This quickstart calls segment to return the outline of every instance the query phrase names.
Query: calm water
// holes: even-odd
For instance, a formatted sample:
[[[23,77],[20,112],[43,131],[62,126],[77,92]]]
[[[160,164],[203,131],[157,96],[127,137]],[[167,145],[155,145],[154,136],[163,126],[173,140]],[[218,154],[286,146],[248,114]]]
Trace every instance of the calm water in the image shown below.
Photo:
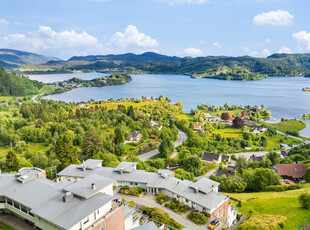
[[[68,102],[77,101],[86,101],[92,98],[95,100],[106,100],[110,98],[117,99],[121,97],[126,98],[141,98],[141,96],[145,96],[149,97],[163,95],[171,98],[173,102],[183,101],[183,110],[187,112],[192,108],[196,108],[197,104],[214,104],[218,106],[222,105],[226,103],[240,105],[263,105],[271,110],[272,116],[271,121],[277,121],[282,118],[298,118],[305,113],[310,113],[310,93],[302,92],[301,88],[310,86],[310,78],[276,77],[271,77],[263,80],[242,82],[238,81],[229,81],[210,79],[193,79],[187,76],[179,75],[132,75],[132,82],[122,85],[102,87],[86,88],[78,88],[71,91],[60,94],[47,96],[46,98]],[[92,79],[106,75],[99,73],[83,73],[81,74],[72,74],[34,75],[29,77],[46,83],[49,82],[59,81],[76,77],[84,79]],[[307,128],[301,131],[301,135],[310,136],[310,122],[308,119],[307,124]]]

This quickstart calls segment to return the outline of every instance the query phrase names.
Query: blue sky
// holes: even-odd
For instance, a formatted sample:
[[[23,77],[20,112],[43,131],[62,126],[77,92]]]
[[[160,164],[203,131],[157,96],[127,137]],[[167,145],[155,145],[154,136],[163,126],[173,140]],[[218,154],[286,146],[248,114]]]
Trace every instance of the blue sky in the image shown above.
[[[130,52],[139,53],[147,51],[153,51],[168,55],[185,56],[199,56],[222,55],[236,56],[247,55],[264,57],[276,52],[295,53],[301,53],[310,52],[310,4],[310,0],[52,0],[2,0],[0,11],[0,48],[6,48],[19,49],[62,58],[68,58],[74,55],[103,54],[114,54]]]

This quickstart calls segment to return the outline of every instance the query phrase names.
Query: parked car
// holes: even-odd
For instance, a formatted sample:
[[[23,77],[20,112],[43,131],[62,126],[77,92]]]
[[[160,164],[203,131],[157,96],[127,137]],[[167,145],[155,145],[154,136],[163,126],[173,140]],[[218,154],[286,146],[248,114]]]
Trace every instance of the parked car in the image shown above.
[[[212,220],[208,226],[209,229],[213,230],[218,226],[219,226],[220,223],[219,220],[215,219],[213,220]]]

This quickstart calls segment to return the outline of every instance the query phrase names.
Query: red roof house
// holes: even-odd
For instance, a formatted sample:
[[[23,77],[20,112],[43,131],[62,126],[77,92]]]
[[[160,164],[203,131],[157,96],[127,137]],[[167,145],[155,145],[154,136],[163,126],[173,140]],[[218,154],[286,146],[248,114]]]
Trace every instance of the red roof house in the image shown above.
[[[275,165],[279,175],[284,178],[295,179],[303,179],[303,177],[306,171],[307,167],[307,165],[305,164],[301,164],[295,163],[293,164],[277,164]]]

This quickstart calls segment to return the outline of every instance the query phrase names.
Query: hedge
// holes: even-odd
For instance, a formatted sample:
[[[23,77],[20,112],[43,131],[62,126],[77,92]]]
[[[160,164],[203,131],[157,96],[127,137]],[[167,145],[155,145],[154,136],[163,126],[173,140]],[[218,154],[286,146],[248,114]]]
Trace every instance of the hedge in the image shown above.
[[[198,225],[202,225],[206,223],[207,222],[209,218],[202,213],[199,212],[195,210],[191,212],[187,217],[187,218],[193,222]]]
[[[269,191],[280,192],[290,190],[296,190],[302,188],[302,185],[298,184],[294,184],[296,185],[272,185],[265,188],[264,191]]]

